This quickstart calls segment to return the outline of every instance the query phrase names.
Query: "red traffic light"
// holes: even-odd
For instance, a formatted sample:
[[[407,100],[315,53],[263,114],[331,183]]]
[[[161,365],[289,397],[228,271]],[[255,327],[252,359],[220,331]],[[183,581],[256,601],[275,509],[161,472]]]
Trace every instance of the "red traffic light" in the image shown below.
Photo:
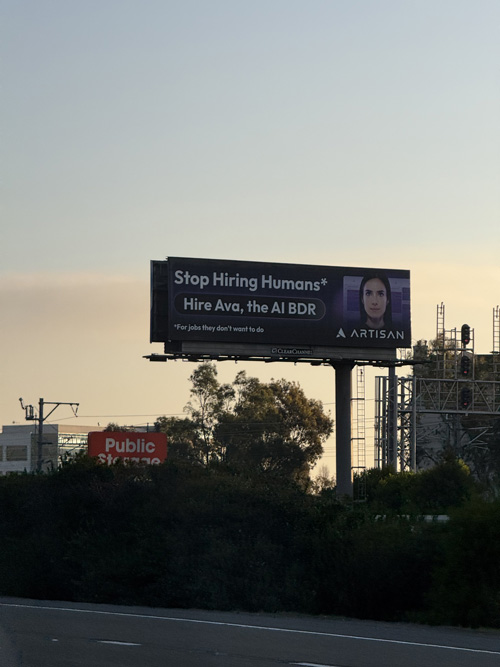
[[[467,376],[470,374],[471,368],[471,360],[469,356],[465,355],[463,355],[460,360],[460,371],[462,376]]]
[[[467,324],[463,324],[461,328],[461,341],[463,346],[465,346],[469,344],[470,340],[470,326]]]
[[[462,389],[461,394],[461,403],[463,408],[467,408],[471,405],[472,401],[472,390],[466,387]]]

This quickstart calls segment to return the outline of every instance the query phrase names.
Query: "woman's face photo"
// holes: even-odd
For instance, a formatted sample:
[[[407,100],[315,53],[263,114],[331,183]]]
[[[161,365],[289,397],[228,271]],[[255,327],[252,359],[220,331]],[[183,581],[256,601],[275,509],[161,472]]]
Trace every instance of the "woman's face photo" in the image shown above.
[[[387,290],[381,279],[374,278],[367,281],[363,289],[362,298],[363,304],[368,320],[379,321],[384,317],[388,302]]]

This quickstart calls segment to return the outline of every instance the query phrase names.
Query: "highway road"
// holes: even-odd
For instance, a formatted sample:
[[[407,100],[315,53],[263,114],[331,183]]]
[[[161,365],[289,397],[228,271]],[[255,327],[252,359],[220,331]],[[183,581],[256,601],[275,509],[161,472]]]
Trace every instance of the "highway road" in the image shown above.
[[[500,664],[500,632],[372,622],[339,618],[161,609],[39,601],[0,598],[0,666],[5,667],[276,667],[496,667]]]

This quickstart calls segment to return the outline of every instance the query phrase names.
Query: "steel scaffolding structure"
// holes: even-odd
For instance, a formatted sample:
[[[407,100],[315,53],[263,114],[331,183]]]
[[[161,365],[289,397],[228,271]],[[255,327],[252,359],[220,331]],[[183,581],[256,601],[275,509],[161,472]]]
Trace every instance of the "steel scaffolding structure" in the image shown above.
[[[377,376],[375,391],[375,445],[376,467],[381,468],[388,465],[392,466],[397,470],[416,470],[416,425],[417,413],[415,400],[416,392],[416,378],[412,377],[406,378]]]
[[[475,355],[474,350],[474,331],[466,325],[468,335],[464,338],[463,327],[459,334],[456,329],[445,330],[444,303],[437,306],[437,323],[435,355],[435,377],[396,377],[394,369],[390,369],[389,376],[377,376],[375,390],[375,450],[377,467],[391,465],[397,470],[417,470],[417,453],[432,460],[433,441],[449,444],[457,450],[464,446],[462,442],[465,435],[460,419],[465,416],[486,417],[500,417],[500,314],[498,305],[493,314],[493,353],[489,355]],[[469,446],[480,447],[483,443],[482,438],[490,432],[489,424],[477,426],[478,434],[468,441]],[[468,357],[467,372],[463,372],[463,356]],[[476,365],[480,368],[481,379],[476,378]],[[430,415],[436,415],[438,419],[433,421]]]

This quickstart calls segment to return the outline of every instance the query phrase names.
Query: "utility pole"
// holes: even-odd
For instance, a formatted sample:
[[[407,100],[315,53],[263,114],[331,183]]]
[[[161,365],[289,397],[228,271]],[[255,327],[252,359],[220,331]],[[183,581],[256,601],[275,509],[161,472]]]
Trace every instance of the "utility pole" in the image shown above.
[[[50,402],[46,401],[42,398],[39,399],[38,417],[35,416],[35,412],[32,405],[25,406],[21,397],[20,399],[21,407],[25,412],[25,419],[36,421],[38,422],[37,445],[37,472],[42,472],[43,456],[43,425],[45,420],[61,405],[70,405],[76,418],[79,405],[79,403],[69,402]],[[44,416],[44,406],[53,405],[54,407]]]

